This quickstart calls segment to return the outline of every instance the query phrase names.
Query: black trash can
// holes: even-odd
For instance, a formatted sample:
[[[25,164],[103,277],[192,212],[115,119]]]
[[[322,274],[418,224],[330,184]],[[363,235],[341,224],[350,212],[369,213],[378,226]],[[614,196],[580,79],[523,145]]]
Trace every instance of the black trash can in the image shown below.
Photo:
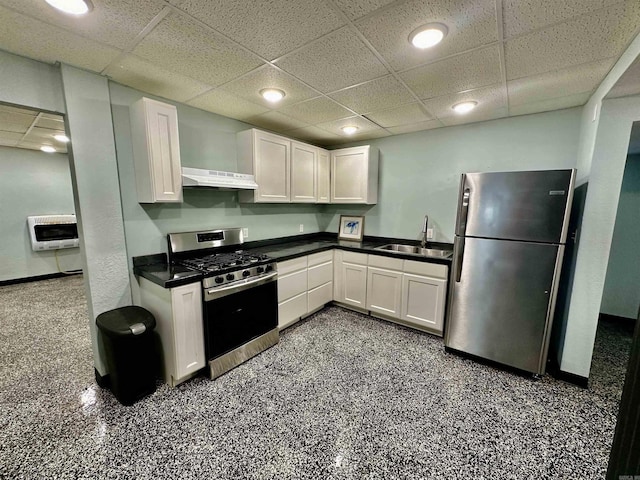
[[[136,401],[154,392],[156,388],[157,355],[155,350],[153,333],[156,323],[154,316],[144,308],[136,306],[126,306],[102,313],[96,319],[96,323],[101,334],[109,375],[111,389],[118,401],[124,405],[131,405]]]

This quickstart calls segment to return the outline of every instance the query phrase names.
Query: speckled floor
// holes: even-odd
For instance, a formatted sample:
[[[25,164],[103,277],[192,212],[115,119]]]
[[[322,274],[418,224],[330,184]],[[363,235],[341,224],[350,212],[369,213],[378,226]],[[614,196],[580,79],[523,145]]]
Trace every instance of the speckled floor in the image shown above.
[[[0,477],[15,479],[167,479],[545,479],[603,479],[614,428],[630,338],[616,329],[604,328],[599,332],[590,391],[546,377],[537,382],[445,353],[440,339],[334,307],[326,309],[283,333],[280,344],[213,382],[201,376],[173,390],[165,386],[132,407],[120,406],[109,392],[100,390],[94,382],[81,276],[0,288]]]

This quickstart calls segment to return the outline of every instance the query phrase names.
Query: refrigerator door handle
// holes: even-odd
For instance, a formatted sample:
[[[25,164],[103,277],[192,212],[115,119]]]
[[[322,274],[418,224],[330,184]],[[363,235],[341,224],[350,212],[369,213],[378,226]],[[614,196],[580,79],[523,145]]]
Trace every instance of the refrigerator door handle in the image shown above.
[[[454,243],[454,267],[455,269],[454,274],[455,282],[459,283],[461,279],[462,267],[464,253],[465,239],[464,237],[456,237]]]
[[[465,188],[463,192],[462,202],[461,206],[460,225],[459,224],[460,230],[459,234],[464,237],[466,229],[468,215],[468,211],[470,199],[470,188]]]

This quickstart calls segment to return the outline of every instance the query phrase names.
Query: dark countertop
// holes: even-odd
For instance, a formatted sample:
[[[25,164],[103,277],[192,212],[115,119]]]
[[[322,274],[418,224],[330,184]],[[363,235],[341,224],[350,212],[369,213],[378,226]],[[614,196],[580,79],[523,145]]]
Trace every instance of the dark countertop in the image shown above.
[[[391,243],[399,243],[413,245],[419,245],[419,241],[378,237],[365,237],[362,243],[343,241],[338,241],[336,234],[319,233],[244,243],[242,249],[249,252],[265,254],[271,257],[274,261],[279,262],[328,250],[337,249],[362,253],[372,253],[377,255],[431,263],[443,264],[448,266],[452,263],[450,258],[443,258],[425,257],[417,255],[378,250],[374,248]],[[202,274],[177,265],[168,265],[166,253],[133,258],[134,273],[155,283],[165,288],[171,288],[199,281],[203,278]],[[429,247],[452,250],[452,245],[444,243],[427,243]]]

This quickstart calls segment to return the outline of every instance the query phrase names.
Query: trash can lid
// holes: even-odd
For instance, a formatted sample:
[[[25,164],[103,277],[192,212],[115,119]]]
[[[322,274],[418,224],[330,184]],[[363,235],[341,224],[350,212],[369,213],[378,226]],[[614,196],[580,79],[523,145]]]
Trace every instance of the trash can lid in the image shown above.
[[[96,319],[96,323],[99,329],[106,335],[111,337],[136,335],[142,333],[147,330],[152,330],[155,326],[156,322],[154,316],[147,310],[138,306],[127,306],[118,308],[99,314]]]

